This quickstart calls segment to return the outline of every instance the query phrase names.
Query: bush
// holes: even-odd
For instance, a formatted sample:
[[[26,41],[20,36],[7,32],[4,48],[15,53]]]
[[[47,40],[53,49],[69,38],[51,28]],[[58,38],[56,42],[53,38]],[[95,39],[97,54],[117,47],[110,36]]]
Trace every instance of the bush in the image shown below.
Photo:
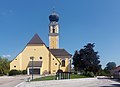
[[[22,73],[23,75],[27,74],[27,70],[23,70]]]
[[[86,76],[89,77],[94,77],[94,73],[92,72],[87,71],[89,72],[83,74]]]
[[[77,74],[77,72],[74,72],[74,74]]]
[[[56,73],[62,73],[64,71],[60,69],[56,71],[58,72]]]
[[[19,70],[20,71],[16,70],[12,70],[9,72],[9,76],[18,75],[19,75],[23,73]]]
[[[111,76],[111,75],[110,71],[106,70],[101,70],[98,75],[101,76]]]

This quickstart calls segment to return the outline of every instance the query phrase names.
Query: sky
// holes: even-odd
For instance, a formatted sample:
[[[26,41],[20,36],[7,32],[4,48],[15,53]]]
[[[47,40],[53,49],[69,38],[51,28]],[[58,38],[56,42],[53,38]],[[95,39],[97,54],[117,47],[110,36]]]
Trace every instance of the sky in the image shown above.
[[[50,22],[48,16],[52,13],[53,7],[55,10],[59,15],[60,21],[59,19],[60,31],[60,48],[65,48],[69,53],[74,54],[75,50],[79,50],[84,47],[87,43],[95,43],[95,51],[98,51],[100,56],[100,60],[103,67],[109,62],[114,62],[118,65],[120,65],[120,12],[120,0],[0,0],[0,56],[6,57],[10,60],[11,60],[21,52],[26,45],[34,35],[36,33],[38,33],[41,38],[46,44],[48,47],[48,37],[49,29],[48,27]]]

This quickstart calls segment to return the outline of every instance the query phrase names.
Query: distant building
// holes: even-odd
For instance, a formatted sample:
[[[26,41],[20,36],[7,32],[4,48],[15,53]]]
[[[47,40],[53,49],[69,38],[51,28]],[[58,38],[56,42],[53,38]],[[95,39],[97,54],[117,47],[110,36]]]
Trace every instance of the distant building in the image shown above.
[[[110,70],[111,74],[116,78],[120,78],[120,65],[114,68],[115,69]]]
[[[10,64],[10,70],[16,69],[17,70],[27,70],[27,73],[28,75],[31,74],[32,70],[32,68],[34,72],[32,73],[37,74],[52,74],[56,73],[58,69],[60,69],[67,72],[70,70],[70,62],[71,54],[69,53],[64,49],[60,49],[59,46],[59,23],[58,25],[59,18],[58,13],[57,15],[54,11],[49,17],[50,22],[49,27],[49,47],[47,47],[40,37],[39,38],[38,34],[35,34],[32,39],[28,42],[26,46],[13,60]]]

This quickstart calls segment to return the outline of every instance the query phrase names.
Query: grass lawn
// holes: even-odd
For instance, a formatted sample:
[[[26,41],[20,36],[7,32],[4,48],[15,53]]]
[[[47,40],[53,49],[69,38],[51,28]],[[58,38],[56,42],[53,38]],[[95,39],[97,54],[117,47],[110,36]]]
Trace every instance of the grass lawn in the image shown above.
[[[2,74],[0,74],[0,76],[5,76]]]
[[[70,79],[82,78],[87,78],[89,77],[77,74],[71,74],[70,77]]]
[[[55,76],[44,76],[46,77],[42,77],[34,79],[33,81],[38,81],[51,80],[55,80]]]
[[[51,80],[55,80],[56,76],[44,76],[46,77],[37,78],[32,81],[38,81]],[[83,78],[88,78],[86,76],[75,74],[71,74],[70,77],[70,79]]]

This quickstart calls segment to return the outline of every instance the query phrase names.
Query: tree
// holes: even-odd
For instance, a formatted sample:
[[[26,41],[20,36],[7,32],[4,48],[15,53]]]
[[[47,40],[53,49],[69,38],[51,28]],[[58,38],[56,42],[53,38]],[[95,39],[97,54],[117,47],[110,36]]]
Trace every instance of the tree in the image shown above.
[[[73,57],[73,63],[72,63],[74,66],[74,70],[77,71],[79,70],[79,63],[80,65],[79,60],[79,53],[76,49],[74,56]]]
[[[89,72],[93,72],[95,75],[101,68],[99,57],[101,56],[99,56],[97,51],[96,53],[93,48],[95,47],[94,42],[93,44],[89,43],[88,44],[84,46],[85,47],[78,52],[78,54],[76,51],[73,57],[73,63],[74,67],[78,70],[83,71],[86,73]]]
[[[10,64],[9,66],[10,62],[7,58],[4,58],[0,57],[0,74],[7,74],[9,72]]]
[[[108,62],[106,65],[105,70],[110,70],[116,67],[116,63],[114,62]]]

